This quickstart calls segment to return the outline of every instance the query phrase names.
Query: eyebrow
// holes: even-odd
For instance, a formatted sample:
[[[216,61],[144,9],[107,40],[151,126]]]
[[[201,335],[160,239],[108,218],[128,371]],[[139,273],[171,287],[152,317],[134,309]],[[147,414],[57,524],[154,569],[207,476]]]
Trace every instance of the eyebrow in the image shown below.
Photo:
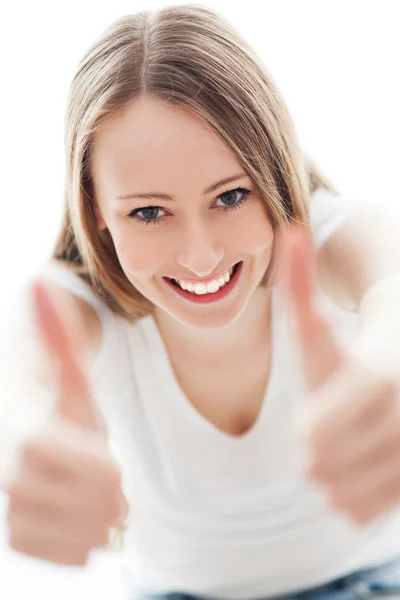
[[[173,197],[165,194],[154,192],[149,193],[133,193],[117,196],[117,199],[122,200],[126,200],[130,199],[139,198],[146,199],[155,198],[166,201],[176,201]],[[203,195],[206,195],[214,191],[223,185],[227,184],[247,176],[247,173],[240,173],[240,174],[226,178],[215,183],[210,186],[204,190]]]

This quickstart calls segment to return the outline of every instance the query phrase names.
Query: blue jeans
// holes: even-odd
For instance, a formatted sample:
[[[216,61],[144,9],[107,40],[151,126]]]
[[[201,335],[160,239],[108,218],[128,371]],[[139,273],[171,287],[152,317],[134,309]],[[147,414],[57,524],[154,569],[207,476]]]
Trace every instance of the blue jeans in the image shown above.
[[[255,598],[251,600],[370,600],[380,598],[384,600],[400,600],[400,558],[381,566],[355,572],[325,584],[296,593],[265,598]],[[181,592],[176,592],[160,596],[152,596],[145,600],[216,600],[209,596],[196,596]]]

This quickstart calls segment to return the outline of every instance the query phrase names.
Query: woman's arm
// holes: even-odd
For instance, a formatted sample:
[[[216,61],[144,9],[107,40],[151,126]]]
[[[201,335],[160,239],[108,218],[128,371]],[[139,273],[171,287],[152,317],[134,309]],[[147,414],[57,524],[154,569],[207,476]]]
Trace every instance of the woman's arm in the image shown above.
[[[400,274],[400,211],[386,204],[379,204],[375,202],[365,202],[360,205],[328,239],[319,250],[317,256],[318,277],[322,286],[328,295],[342,308],[358,311],[367,293],[374,287]],[[387,289],[385,284],[382,289]]]
[[[82,321],[85,327],[85,337],[87,341],[87,355],[89,364],[95,359],[99,350],[101,343],[102,329],[100,320],[96,312],[85,300],[54,282],[46,279],[43,279],[47,287],[51,292],[55,299],[59,299],[60,304],[67,309],[71,305],[73,305],[73,309],[79,313],[79,317]]]
[[[339,306],[358,312],[360,316],[358,338],[356,343],[357,351],[371,358],[375,365],[379,363],[391,372],[400,373],[400,214],[385,204],[381,206],[376,203],[364,203],[330,237],[320,249],[317,256],[318,275],[322,286],[326,292]]]
[[[43,424],[52,412],[57,396],[57,380],[58,366],[53,356],[50,355],[40,334],[35,315],[31,282],[26,282],[16,296],[12,311],[7,317],[7,323],[0,338],[0,484],[13,472],[19,445],[24,438]],[[87,364],[89,365],[96,355],[101,339],[101,324],[95,312],[85,301],[58,285],[46,280],[46,284],[62,310],[75,311],[84,325],[87,342]]]

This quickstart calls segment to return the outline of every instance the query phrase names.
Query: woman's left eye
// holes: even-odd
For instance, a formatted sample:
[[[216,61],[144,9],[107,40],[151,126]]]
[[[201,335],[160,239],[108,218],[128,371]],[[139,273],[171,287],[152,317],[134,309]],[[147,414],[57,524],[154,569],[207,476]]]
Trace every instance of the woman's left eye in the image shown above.
[[[250,190],[243,188],[238,188],[231,190],[227,191],[221,194],[217,197],[223,204],[222,206],[224,210],[229,210],[239,208],[244,202],[246,198],[250,193]],[[238,199],[238,195],[241,197]],[[220,207],[222,205],[217,205]]]

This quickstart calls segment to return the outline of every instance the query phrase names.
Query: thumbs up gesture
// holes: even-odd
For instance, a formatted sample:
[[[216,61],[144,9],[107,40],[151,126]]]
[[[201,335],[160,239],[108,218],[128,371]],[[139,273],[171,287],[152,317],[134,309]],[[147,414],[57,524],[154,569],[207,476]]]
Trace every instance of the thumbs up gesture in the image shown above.
[[[85,359],[85,329],[72,303],[65,305],[63,314],[57,309],[49,291],[44,284],[37,282],[34,286],[35,311],[40,331],[49,350],[59,365],[59,396],[55,414],[44,430],[27,440],[22,447],[19,467],[15,476],[5,490],[9,497],[7,520],[9,527],[9,541],[12,548],[28,555],[65,565],[85,565],[91,549],[106,545],[109,540],[109,529],[119,516],[121,508],[120,473],[117,465],[109,455],[103,433],[99,429],[89,385],[84,371]]]
[[[301,356],[301,365],[308,390],[307,400],[302,407],[299,415],[300,431],[304,436],[309,455],[306,475],[324,485],[329,501],[334,507],[350,516],[359,525],[367,523],[400,502],[400,427],[399,382],[368,367],[357,358],[356,354],[341,348],[336,339],[333,326],[317,308],[315,292],[316,271],[315,259],[310,232],[305,226],[294,226],[286,234],[281,270],[286,297],[295,322]]]

